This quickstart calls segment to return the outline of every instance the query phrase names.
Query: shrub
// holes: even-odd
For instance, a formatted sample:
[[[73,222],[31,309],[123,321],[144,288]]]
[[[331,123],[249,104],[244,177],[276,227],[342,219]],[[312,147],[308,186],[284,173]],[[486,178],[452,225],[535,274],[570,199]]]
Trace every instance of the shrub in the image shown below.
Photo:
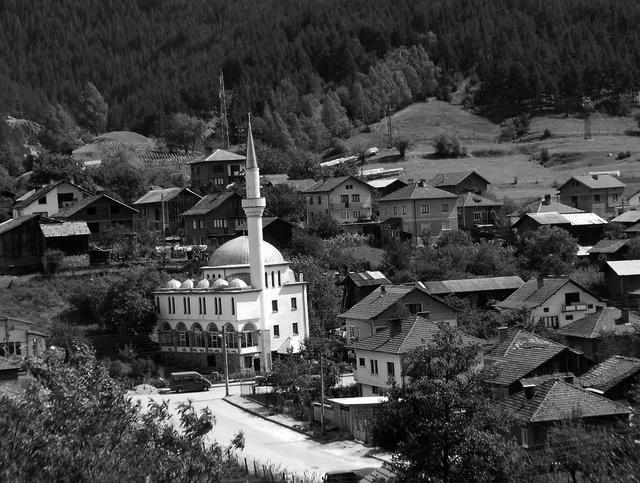
[[[62,267],[65,255],[61,250],[57,249],[47,249],[44,254],[44,268],[45,272],[49,275],[53,275]]]
[[[405,157],[406,150],[409,148],[410,144],[409,140],[404,138],[397,138],[395,142],[395,147],[398,151],[400,155],[401,159]]]
[[[546,146],[541,148],[539,157],[540,159],[540,163],[543,164],[547,163],[549,161],[550,157],[548,148]]]
[[[545,129],[543,133],[543,134],[542,138],[545,139],[550,138],[552,134],[550,130],[549,129]]]
[[[457,137],[444,134],[441,134],[434,139],[433,144],[436,155],[440,157],[458,157],[466,155],[466,150],[461,146]]]

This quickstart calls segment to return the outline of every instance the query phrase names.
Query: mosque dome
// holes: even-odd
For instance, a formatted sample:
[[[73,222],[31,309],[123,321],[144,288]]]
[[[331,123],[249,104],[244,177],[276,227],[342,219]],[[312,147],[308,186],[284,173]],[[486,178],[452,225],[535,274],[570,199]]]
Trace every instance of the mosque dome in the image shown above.
[[[201,289],[208,289],[210,286],[209,282],[207,279],[203,279],[199,281],[196,287],[196,288]]]
[[[246,282],[239,278],[235,278],[229,282],[229,288],[247,288],[248,286]]]
[[[194,285],[194,284],[193,280],[189,279],[187,279],[182,283],[180,288],[187,289],[193,289]]]
[[[249,240],[248,236],[240,236],[225,243],[215,250],[210,257],[209,262],[209,266],[244,265],[249,265]],[[285,263],[280,251],[268,242],[263,241],[263,258],[265,264],[270,264]]]
[[[220,289],[227,288],[229,285],[229,281],[228,283],[225,279],[219,278],[221,279],[217,279],[211,286],[211,288],[216,289]]]
[[[181,287],[181,283],[178,280],[172,279],[167,283],[166,288],[173,289],[177,289]]]

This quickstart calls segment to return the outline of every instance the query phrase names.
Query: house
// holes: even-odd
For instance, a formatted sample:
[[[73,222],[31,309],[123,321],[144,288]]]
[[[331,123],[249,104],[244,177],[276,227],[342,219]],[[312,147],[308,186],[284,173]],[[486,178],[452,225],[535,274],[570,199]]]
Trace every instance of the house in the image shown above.
[[[304,191],[306,199],[307,221],[315,216],[324,214],[328,215],[339,223],[353,222],[372,218],[372,194],[373,188],[363,181],[353,176],[343,176],[332,178],[326,178],[317,182],[312,186]]]
[[[85,221],[91,233],[89,240],[97,243],[100,239],[100,234],[103,233],[113,226],[119,225],[130,228],[132,227],[134,218],[138,211],[130,206],[103,193],[87,197],[75,204],[59,211],[54,218],[69,221]]]
[[[605,275],[605,280],[609,293],[610,298],[615,301],[615,305],[636,310],[640,308],[640,260],[617,260],[617,261],[607,261],[604,271]]]
[[[33,214],[8,220],[0,224],[0,273],[11,273],[37,271],[43,269],[43,257],[46,249],[60,249],[67,255],[87,254],[90,231],[85,222],[77,222],[65,223],[61,221]]]
[[[526,213],[516,222],[511,226],[520,236],[525,236],[532,231],[537,231],[541,226],[559,227],[564,229],[577,239],[579,245],[585,245],[592,246],[603,238],[604,229],[607,225],[607,221],[593,213],[581,213],[561,214],[553,212],[546,212],[542,213]]]
[[[640,359],[615,355],[601,363],[594,366],[580,378],[580,383],[584,388],[594,390],[605,397],[614,400],[624,400],[632,387],[640,381]]]
[[[619,240],[602,239],[588,250],[588,257],[594,262],[603,261],[618,260],[622,259],[628,250],[627,239]]]
[[[57,182],[51,183],[41,188],[32,190],[16,199],[16,203],[13,207],[13,218],[17,218],[33,214],[39,214],[46,217],[50,217],[62,209],[66,208],[93,194],[85,189],[70,182],[62,180]]]
[[[348,310],[337,316],[345,323],[347,345],[373,335],[387,327],[387,321],[408,314],[428,314],[433,320],[442,320],[453,323],[457,321],[457,315],[459,311],[442,300],[428,293],[424,286],[417,285],[381,285]]]
[[[215,188],[222,188],[238,180],[242,179],[245,167],[246,157],[220,149],[216,150],[190,162],[191,176],[191,186],[201,193],[205,194],[210,192]],[[190,207],[180,210],[184,211]]]
[[[586,211],[591,212],[606,218],[616,216],[618,208],[622,206],[623,193],[626,185],[613,175],[607,174],[594,174],[573,176],[558,188],[561,202]]]
[[[458,230],[457,205],[457,196],[449,192],[427,185],[423,180],[418,183],[406,186],[384,197],[379,200],[380,218],[386,221],[397,218],[401,220],[400,230],[411,234],[414,244],[420,244],[424,237],[437,236],[443,231]]]
[[[546,194],[542,199],[532,202],[517,210],[507,215],[510,219],[510,223],[513,224],[521,218],[523,214],[528,213],[536,214],[539,213],[546,213],[550,212],[562,214],[578,213],[582,213],[585,211],[574,207],[566,205],[552,199],[550,194]]]
[[[288,247],[292,238],[294,225],[278,217],[263,217],[262,221],[263,237],[264,240],[280,249]],[[240,235],[244,235],[248,234],[247,225],[244,223],[236,228],[236,234]]]
[[[159,344],[163,359],[193,368],[201,367],[219,370],[227,365],[229,372],[247,371],[260,372],[271,371],[273,357],[286,357],[291,353],[298,353],[305,338],[309,336],[307,284],[292,271],[278,249],[262,239],[262,215],[266,202],[260,193],[259,172],[249,124],[246,175],[246,198],[241,202],[247,218],[248,236],[237,237],[223,244],[211,254],[208,266],[202,267],[202,278],[198,281],[188,279],[181,282],[172,280],[154,292],[157,320],[152,339]]]
[[[501,406],[511,413],[515,421],[514,426],[511,431],[512,435],[523,448],[539,448],[547,445],[549,432],[561,422],[578,416],[588,425],[611,426],[624,421],[632,413],[630,408],[587,390],[575,386],[559,378],[550,378],[543,382],[537,381],[523,381],[523,389],[516,393],[511,395],[501,402]]]
[[[365,297],[382,285],[391,285],[391,281],[386,278],[382,272],[378,271],[366,271],[362,272],[348,272],[345,277],[343,283],[343,292],[341,306],[341,312],[345,312],[359,302]]]
[[[497,300],[502,300],[509,296],[526,283],[518,276],[505,276],[503,277],[482,277],[465,279],[438,281],[432,281],[422,282],[428,292],[439,297],[445,297],[451,295],[461,298],[469,299],[475,307],[488,307]]]
[[[610,223],[618,223],[622,225],[626,228],[630,228],[640,222],[640,210],[635,209],[631,209],[624,212],[614,218],[610,220]]]
[[[634,208],[640,207],[640,187],[636,184],[634,185],[627,185],[624,190],[623,195],[623,207],[627,207]]]
[[[486,192],[490,182],[475,171],[440,173],[434,176],[427,184],[446,191],[459,195],[469,192],[476,194],[481,194]]]
[[[510,329],[503,327],[498,329],[499,334],[496,347],[485,353],[484,360],[486,366],[495,370],[495,374],[487,381],[493,388],[495,395],[499,398],[503,398],[520,390],[520,381],[523,379],[555,374],[563,374],[580,375],[586,372],[593,364],[581,352],[522,329]]]
[[[635,333],[640,329],[640,317],[626,309],[621,310],[615,307],[600,307],[594,313],[588,314],[584,317],[569,324],[558,331],[559,334],[564,336],[566,344],[571,347],[581,351],[588,357],[594,359],[596,355],[598,342],[603,333],[621,335]]]
[[[373,334],[354,343],[351,347],[355,352],[356,367],[355,376],[361,396],[382,395],[389,389],[392,379],[401,385],[405,382],[402,370],[402,357],[408,352],[414,349],[429,346],[433,341],[433,337],[439,330],[438,325],[432,317],[425,317],[418,314],[401,319],[393,319],[385,321],[385,327]],[[483,341],[468,335],[462,334],[463,345],[482,345]]]
[[[191,208],[203,198],[199,195],[188,188],[173,187],[175,188],[156,189],[152,189],[145,194],[133,203],[134,208],[139,209],[139,221],[141,226],[145,228],[161,232],[165,235],[177,235],[179,229],[184,227],[184,220],[179,216]]]
[[[242,195],[232,191],[208,194],[189,209],[180,214],[184,218],[185,244],[218,246],[236,236],[236,229],[245,222],[245,216],[241,205]]]
[[[41,356],[46,349],[46,340],[48,336],[34,329],[34,323],[32,322],[4,315],[0,315],[0,357],[17,356],[23,357],[28,356]]]
[[[543,325],[548,328],[562,328],[575,320],[583,317],[587,314],[595,312],[598,306],[603,306],[604,302],[595,294],[569,278],[563,277],[539,277],[528,281],[507,298],[494,306],[499,310],[517,311],[524,310],[528,311],[531,323]]]
[[[384,196],[398,190],[399,189],[408,186],[408,183],[398,178],[383,178],[377,179],[367,180],[367,183],[382,196]]]
[[[503,202],[490,199],[471,192],[459,195],[458,202],[458,228],[464,230],[480,230],[485,231],[489,228],[493,228],[498,221],[498,214],[503,205]]]
[[[327,398],[326,402],[332,407],[329,409],[325,409],[325,420],[343,432],[351,433],[356,440],[364,442],[366,444],[372,444],[372,432],[375,419],[375,415],[376,409],[388,399],[383,396],[365,396],[361,397]],[[320,404],[314,405],[314,420],[319,421],[321,417],[320,414]]]

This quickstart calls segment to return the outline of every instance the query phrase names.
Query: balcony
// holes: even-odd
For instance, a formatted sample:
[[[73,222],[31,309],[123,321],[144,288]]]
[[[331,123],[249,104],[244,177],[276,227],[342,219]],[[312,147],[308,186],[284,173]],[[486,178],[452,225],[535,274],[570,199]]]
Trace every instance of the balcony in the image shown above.
[[[569,305],[563,305],[562,308],[562,312],[569,312],[586,311],[587,309],[587,304],[573,304]]]

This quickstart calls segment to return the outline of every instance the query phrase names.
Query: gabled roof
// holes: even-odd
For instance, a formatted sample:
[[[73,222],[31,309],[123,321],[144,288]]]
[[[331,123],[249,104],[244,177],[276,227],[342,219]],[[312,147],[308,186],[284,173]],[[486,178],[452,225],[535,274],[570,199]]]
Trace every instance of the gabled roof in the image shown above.
[[[607,264],[618,276],[640,275],[640,259],[634,260],[628,260],[612,261],[608,261]]]
[[[353,176],[342,176],[340,177],[326,178],[316,182],[315,184],[308,188],[303,192],[308,193],[312,193],[329,192],[335,189],[342,184],[348,180],[352,180],[359,183],[364,184],[367,188],[371,188],[367,183]]]
[[[542,279],[542,286],[538,288],[539,279],[532,279],[528,281],[507,298],[504,301],[497,303],[495,307],[515,310],[536,308],[541,305],[553,295],[566,285],[571,284],[583,291],[599,299],[596,295],[569,278],[552,278],[548,277]]]
[[[193,164],[207,162],[222,162],[245,161],[246,157],[241,155],[220,149],[216,149],[216,150],[209,154],[200,157],[190,162],[189,164]]]
[[[315,180],[310,178],[306,179],[289,179],[287,174],[275,174],[271,175],[260,175],[262,185],[263,184],[271,184],[275,186],[280,185],[286,185],[293,189],[303,192],[317,183]]]
[[[579,175],[573,176],[558,188],[558,190],[562,190],[565,186],[573,180],[577,181],[582,184],[591,189],[618,188],[623,188],[627,185],[615,177],[609,174],[602,174],[600,175]]]
[[[602,239],[595,245],[588,250],[588,254],[612,254],[617,252],[624,247],[625,247],[628,241],[627,239],[621,240],[616,240]]]
[[[595,213],[586,212],[584,213],[570,213],[561,215],[569,221],[572,226],[598,225],[602,225],[607,224],[607,221]]]
[[[418,287],[411,285],[386,285],[379,287],[343,314],[338,315],[338,317],[365,320],[371,319],[376,317],[402,299],[411,292],[418,291],[452,309],[456,310],[445,302],[423,290]]]
[[[278,217],[262,217],[262,227],[263,229],[268,226],[276,222],[282,223],[293,226],[292,224]],[[235,228],[236,232],[241,231],[248,231],[247,223],[245,222]]]
[[[571,350],[566,346],[521,329],[508,331],[506,340],[500,342],[495,348],[485,354],[485,360],[494,362],[499,374],[491,380],[494,384],[509,385],[527,376],[549,360],[566,350]]]
[[[517,289],[526,283],[518,276],[505,276],[503,277],[495,277],[475,278],[452,280],[423,282],[428,292],[436,295],[498,290]]]
[[[107,198],[112,203],[119,205],[132,212],[138,213],[138,210],[108,195],[103,193],[87,197],[68,207],[62,209],[57,213],[51,216],[58,218],[68,218],[101,198]]]
[[[388,285],[392,282],[386,278],[382,272],[378,271],[365,271],[363,272],[348,272],[347,277],[358,287],[376,285]]]
[[[632,313],[629,314],[629,321],[627,324],[622,318],[622,311],[615,307],[604,307],[596,310],[596,312],[588,314],[584,317],[569,324],[557,332],[563,335],[591,339],[598,338],[603,331],[617,334],[630,333],[634,333],[640,330],[640,317]]]
[[[386,187],[396,182],[398,182],[402,184],[407,185],[406,181],[401,180],[398,178],[382,178],[378,179],[368,180],[367,183],[372,187],[376,189],[381,189]]]
[[[428,181],[428,184],[434,186],[438,187],[447,186],[456,186],[473,174],[479,177],[488,184],[491,184],[488,180],[479,174],[475,171],[471,170],[471,171],[440,173],[436,174],[432,179]]]
[[[614,356],[593,367],[579,379],[583,387],[596,389],[605,392],[611,389],[626,379],[640,374],[640,359],[636,358],[626,357],[618,355]]]
[[[459,196],[458,207],[496,207],[503,206],[504,203],[501,201],[492,200],[470,192],[468,192]]]
[[[361,341],[354,343],[350,347],[357,350],[364,350],[395,354],[403,354],[413,349],[426,346],[432,342],[434,336],[439,330],[437,323],[430,319],[422,317],[418,315],[413,315],[400,322],[401,326],[399,332],[391,337],[389,326],[388,327]],[[474,337],[462,333],[463,344],[468,345],[482,345],[483,341]]]
[[[570,221],[561,214],[554,212],[544,212],[542,213],[526,213],[522,215],[520,219],[516,221],[513,225],[514,228],[516,228],[526,220],[530,219],[539,225],[571,225]]]
[[[85,189],[66,180],[61,180],[56,182],[49,184],[41,188],[32,190],[17,199],[14,208],[21,208],[27,206],[31,203],[37,200],[55,188],[63,184],[67,184],[72,186],[88,194],[93,194]]]
[[[34,214],[30,214],[32,215],[27,215],[7,220],[1,223],[0,224],[0,234],[7,232],[17,227],[30,220],[39,216],[40,215]]]
[[[429,185],[412,184],[401,188],[383,197],[379,200],[380,202],[389,201],[411,200],[434,199],[456,199],[457,195],[451,193],[434,187]]]
[[[624,230],[627,233],[639,233],[640,231],[640,222],[637,223],[631,226]]]
[[[241,196],[237,192],[229,191],[231,192],[226,192],[214,194],[209,194],[197,202],[193,207],[181,214],[182,216],[205,215],[218,208],[232,198],[236,197],[241,199]]]
[[[585,211],[566,205],[554,200],[544,201],[546,200],[539,200],[525,205],[524,207],[509,214],[509,216],[520,216],[520,214],[529,213],[540,213],[553,212],[562,214],[571,213],[581,213]]]
[[[609,222],[616,223],[636,223],[640,221],[640,210],[630,210],[625,212],[624,212],[619,215],[611,220]]]
[[[185,190],[191,194],[201,199],[202,197],[188,188],[172,187],[173,188],[158,189],[154,189],[149,191],[132,204],[142,204],[159,203],[163,200],[166,202],[176,197]]]
[[[584,418],[627,415],[631,413],[631,409],[592,392],[574,386],[560,379],[554,379],[535,387],[534,394],[531,398],[527,398],[527,390],[520,391],[508,397],[501,404],[512,413],[516,419],[532,423],[557,421],[571,418],[576,415]]]
[[[73,222],[49,223],[41,224],[40,228],[45,238],[50,238],[71,236],[90,235],[91,233],[86,222],[82,221],[71,221]]]

